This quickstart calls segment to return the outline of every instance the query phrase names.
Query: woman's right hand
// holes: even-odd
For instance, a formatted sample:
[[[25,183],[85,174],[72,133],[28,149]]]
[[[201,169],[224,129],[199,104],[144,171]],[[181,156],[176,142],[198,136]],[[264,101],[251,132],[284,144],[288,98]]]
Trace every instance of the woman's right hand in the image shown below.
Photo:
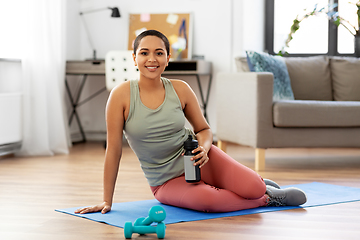
[[[90,207],[87,207],[81,208],[75,211],[75,213],[86,214],[84,213],[100,212],[100,210],[102,214],[104,214],[110,211],[111,211],[111,204],[106,203],[108,202],[104,202],[101,204]]]

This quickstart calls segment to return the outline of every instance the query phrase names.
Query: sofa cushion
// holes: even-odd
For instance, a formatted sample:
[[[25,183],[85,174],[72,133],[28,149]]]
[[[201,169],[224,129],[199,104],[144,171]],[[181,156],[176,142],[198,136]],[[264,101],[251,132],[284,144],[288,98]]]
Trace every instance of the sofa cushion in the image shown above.
[[[285,60],[290,78],[292,88],[295,99],[300,100],[326,100],[330,101],[333,100],[332,91],[330,68],[329,61],[328,57],[324,56],[316,56],[312,57],[285,57],[284,60]]]
[[[360,101],[360,58],[344,57],[332,57],[330,60],[330,64],[332,75],[334,96],[334,100],[339,101]]]
[[[250,71],[247,61],[247,57],[235,57],[235,62],[237,71],[240,72],[250,72]]]
[[[287,69],[286,65],[282,57],[278,56],[272,56],[266,53],[260,53],[252,51],[246,51],[247,56],[248,60],[249,70],[257,72],[272,72],[274,76],[273,91],[273,101],[282,100],[293,100],[294,96],[291,87],[290,80]]]
[[[360,127],[360,102],[342,101],[316,101],[294,100],[292,101],[278,101],[273,104],[273,122],[275,127]]]

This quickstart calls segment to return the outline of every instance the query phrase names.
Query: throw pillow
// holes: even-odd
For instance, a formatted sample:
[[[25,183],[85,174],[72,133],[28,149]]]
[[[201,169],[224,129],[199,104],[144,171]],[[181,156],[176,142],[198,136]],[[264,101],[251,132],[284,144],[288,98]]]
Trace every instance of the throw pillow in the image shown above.
[[[269,72],[273,73],[274,77],[273,92],[273,101],[284,100],[294,100],[294,97],[287,68],[285,62],[282,57],[278,56],[272,56],[266,53],[260,53],[252,51],[246,51],[247,56],[248,60],[249,68],[251,71],[260,72]]]
[[[336,101],[360,101],[360,59],[353,57],[331,57],[330,62],[333,83],[334,99]]]
[[[248,72],[250,71],[247,61],[247,57],[235,57],[235,61],[236,67],[238,72]]]
[[[289,57],[283,58],[286,64],[288,71],[291,83],[292,89],[295,99],[300,100],[320,100],[333,101],[329,58],[326,56],[313,56],[311,57]]]

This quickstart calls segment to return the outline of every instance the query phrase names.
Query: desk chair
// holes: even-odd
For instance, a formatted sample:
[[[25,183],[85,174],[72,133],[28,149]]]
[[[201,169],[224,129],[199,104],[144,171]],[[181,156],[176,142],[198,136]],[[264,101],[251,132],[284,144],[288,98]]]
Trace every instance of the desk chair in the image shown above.
[[[138,68],[134,64],[132,55],[132,51],[110,51],[106,54],[105,61],[105,68],[106,88],[109,92],[115,87],[119,84],[125,81],[139,79],[139,72]],[[103,147],[106,148],[106,140]]]
[[[106,55],[105,60],[105,64],[106,86],[107,90],[110,91],[116,86],[124,81],[138,79],[139,77],[139,72],[138,68],[134,64],[132,55],[132,51],[109,51]]]

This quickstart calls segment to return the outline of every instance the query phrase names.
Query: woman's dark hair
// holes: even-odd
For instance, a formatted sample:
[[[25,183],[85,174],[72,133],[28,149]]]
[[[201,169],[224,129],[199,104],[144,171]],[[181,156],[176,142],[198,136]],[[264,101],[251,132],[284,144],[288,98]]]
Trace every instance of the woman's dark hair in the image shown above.
[[[134,42],[134,53],[136,56],[136,52],[141,40],[145,37],[148,36],[155,36],[159,38],[164,42],[167,54],[168,57],[169,55],[170,49],[170,45],[168,40],[166,36],[160,32],[156,30],[146,30],[137,36]]]

